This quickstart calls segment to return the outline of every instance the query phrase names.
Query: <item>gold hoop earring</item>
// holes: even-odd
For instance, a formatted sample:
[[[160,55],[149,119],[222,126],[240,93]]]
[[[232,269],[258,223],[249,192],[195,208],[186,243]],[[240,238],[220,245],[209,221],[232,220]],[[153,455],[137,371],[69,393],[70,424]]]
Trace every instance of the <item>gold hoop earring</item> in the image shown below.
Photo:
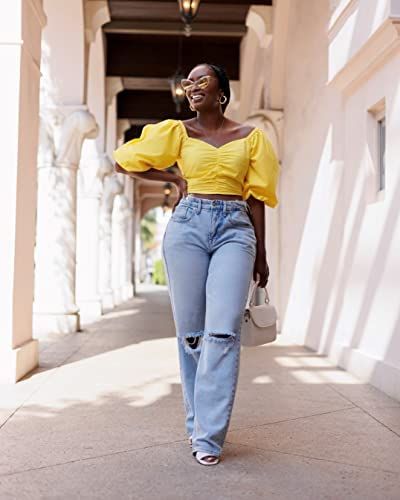
[[[227,97],[224,95],[222,95],[218,100],[221,105],[224,105],[227,101]]]

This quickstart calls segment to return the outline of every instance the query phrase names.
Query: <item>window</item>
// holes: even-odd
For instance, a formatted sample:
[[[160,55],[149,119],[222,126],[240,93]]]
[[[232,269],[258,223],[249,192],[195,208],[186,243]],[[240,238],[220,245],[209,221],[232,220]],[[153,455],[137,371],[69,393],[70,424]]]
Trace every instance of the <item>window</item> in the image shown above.
[[[386,120],[384,116],[377,120],[378,130],[378,139],[377,144],[378,162],[379,176],[378,191],[381,191],[385,189],[385,160],[386,138]]]
[[[367,143],[368,150],[371,169],[368,169],[372,175],[367,175],[368,180],[367,189],[367,196],[368,202],[382,201],[385,197],[386,181],[386,112],[385,99],[382,99],[368,109]]]

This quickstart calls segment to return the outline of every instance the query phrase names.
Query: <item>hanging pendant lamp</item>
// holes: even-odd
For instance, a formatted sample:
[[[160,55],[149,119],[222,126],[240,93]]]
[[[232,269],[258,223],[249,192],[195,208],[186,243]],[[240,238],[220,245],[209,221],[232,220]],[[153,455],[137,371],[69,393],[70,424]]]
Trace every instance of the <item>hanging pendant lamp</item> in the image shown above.
[[[199,9],[200,4],[200,0],[178,0],[179,9],[182,21],[184,22],[184,29],[186,36],[190,36],[192,30],[191,25],[197,14]]]

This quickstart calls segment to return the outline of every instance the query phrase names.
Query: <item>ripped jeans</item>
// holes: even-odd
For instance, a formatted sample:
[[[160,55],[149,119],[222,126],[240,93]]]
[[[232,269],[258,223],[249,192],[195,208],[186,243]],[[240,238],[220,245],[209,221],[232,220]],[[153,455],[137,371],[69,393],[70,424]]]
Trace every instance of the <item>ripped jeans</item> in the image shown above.
[[[163,241],[163,256],[167,274],[169,291],[178,340],[180,368],[188,434],[192,436],[193,452],[200,451],[219,456],[228,430],[237,383],[240,352],[240,329],[253,269],[256,251],[256,239],[253,226],[248,215],[246,202],[202,199],[189,195],[180,201],[167,225]]]

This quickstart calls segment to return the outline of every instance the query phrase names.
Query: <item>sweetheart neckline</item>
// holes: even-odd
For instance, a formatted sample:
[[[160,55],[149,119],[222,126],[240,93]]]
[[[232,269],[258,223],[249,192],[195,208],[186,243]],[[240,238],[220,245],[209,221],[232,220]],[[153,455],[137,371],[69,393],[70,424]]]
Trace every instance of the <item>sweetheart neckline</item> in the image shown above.
[[[186,139],[189,139],[197,141],[206,145],[216,150],[217,150],[221,149],[230,144],[248,139],[257,129],[255,126],[252,131],[244,137],[237,139],[232,140],[225,143],[219,146],[215,146],[201,139],[189,136],[189,135],[185,126],[181,120],[179,120],[179,122],[183,128]]]

